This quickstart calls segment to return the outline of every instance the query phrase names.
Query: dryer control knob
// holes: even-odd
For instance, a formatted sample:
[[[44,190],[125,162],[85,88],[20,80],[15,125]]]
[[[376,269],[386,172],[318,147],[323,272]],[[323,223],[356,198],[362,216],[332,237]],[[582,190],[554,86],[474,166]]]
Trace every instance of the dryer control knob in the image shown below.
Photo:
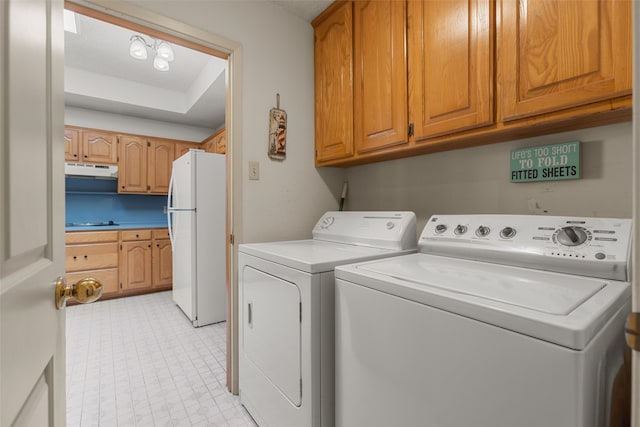
[[[512,238],[516,235],[516,231],[514,228],[510,227],[506,227],[501,230],[500,235],[503,238]]]
[[[467,232],[467,228],[465,225],[459,224],[459,226],[458,224],[454,230],[454,233],[457,235],[461,235]]]
[[[557,241],[561,244],[567,246],[577,246],[584,243],[587,239],[587,234],[585,229],[581,227],[575,226],[568,226],[560,229],[557,234]]]

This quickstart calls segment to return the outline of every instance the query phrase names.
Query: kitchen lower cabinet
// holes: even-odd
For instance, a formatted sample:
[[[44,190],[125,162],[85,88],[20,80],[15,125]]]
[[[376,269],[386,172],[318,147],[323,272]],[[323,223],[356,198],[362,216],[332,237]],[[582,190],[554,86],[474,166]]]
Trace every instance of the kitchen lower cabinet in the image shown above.
[[[96,278],[103,286],[103,298],[108,298],[118,294],[119,290],[118,265],[118,231],[104,231],[100,232],[66,232],[66,281],[71,284],[86,278]]]
[[[172,248],[167,229],[152,230],[152,288],[170,288],[172,283]]]
[[[152,280],[151,270],[152,252],[152,242],[151,240],[152,230],[144,229],[138,230],[125,230],[121,231],[120,255],[120,287],[122,292],[134,291],[151,288]]]
[[[69,284],[87,278],[96,278],[103,286],[103,299],[127,296],[172,289],[172,251],[167,228],[159,229],[139,229],[127,230],[66,232],[66,279]]]

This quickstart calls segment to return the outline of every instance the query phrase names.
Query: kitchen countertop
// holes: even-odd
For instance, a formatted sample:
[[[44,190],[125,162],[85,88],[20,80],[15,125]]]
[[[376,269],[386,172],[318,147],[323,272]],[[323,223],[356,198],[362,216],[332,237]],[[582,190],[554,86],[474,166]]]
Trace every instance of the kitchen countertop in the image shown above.
[[[163,228],[167,228],[167,222],[118,222],[118,225],[90,226],[66,226],[65,229],[66,232],[77,231],[104,231],[115,230],[138,229]]]

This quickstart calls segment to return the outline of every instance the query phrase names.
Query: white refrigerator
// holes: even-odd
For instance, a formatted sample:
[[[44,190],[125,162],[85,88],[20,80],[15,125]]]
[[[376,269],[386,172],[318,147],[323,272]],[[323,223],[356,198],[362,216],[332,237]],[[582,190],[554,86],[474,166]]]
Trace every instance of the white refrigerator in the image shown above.
[[[202,326],[226,320],[226,161],[225,155],[209,153],[199,150],[191,150],[174,161],[168,196],[167,213],[169,231],[173,253],[173,300],[179,306],[195,327]]]

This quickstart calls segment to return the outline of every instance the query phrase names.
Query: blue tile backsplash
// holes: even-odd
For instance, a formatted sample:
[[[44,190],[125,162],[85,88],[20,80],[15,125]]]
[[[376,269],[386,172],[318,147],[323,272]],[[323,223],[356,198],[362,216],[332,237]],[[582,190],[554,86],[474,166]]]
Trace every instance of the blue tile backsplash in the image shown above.
[[[166,224],[166,214],[164,210],[168,198],[164,195],[117,194],[117,180],[109,180],[90,178],[66,177],[66,223],[103,222],[113,221],[124,224],[129,223],[145,225]]]

